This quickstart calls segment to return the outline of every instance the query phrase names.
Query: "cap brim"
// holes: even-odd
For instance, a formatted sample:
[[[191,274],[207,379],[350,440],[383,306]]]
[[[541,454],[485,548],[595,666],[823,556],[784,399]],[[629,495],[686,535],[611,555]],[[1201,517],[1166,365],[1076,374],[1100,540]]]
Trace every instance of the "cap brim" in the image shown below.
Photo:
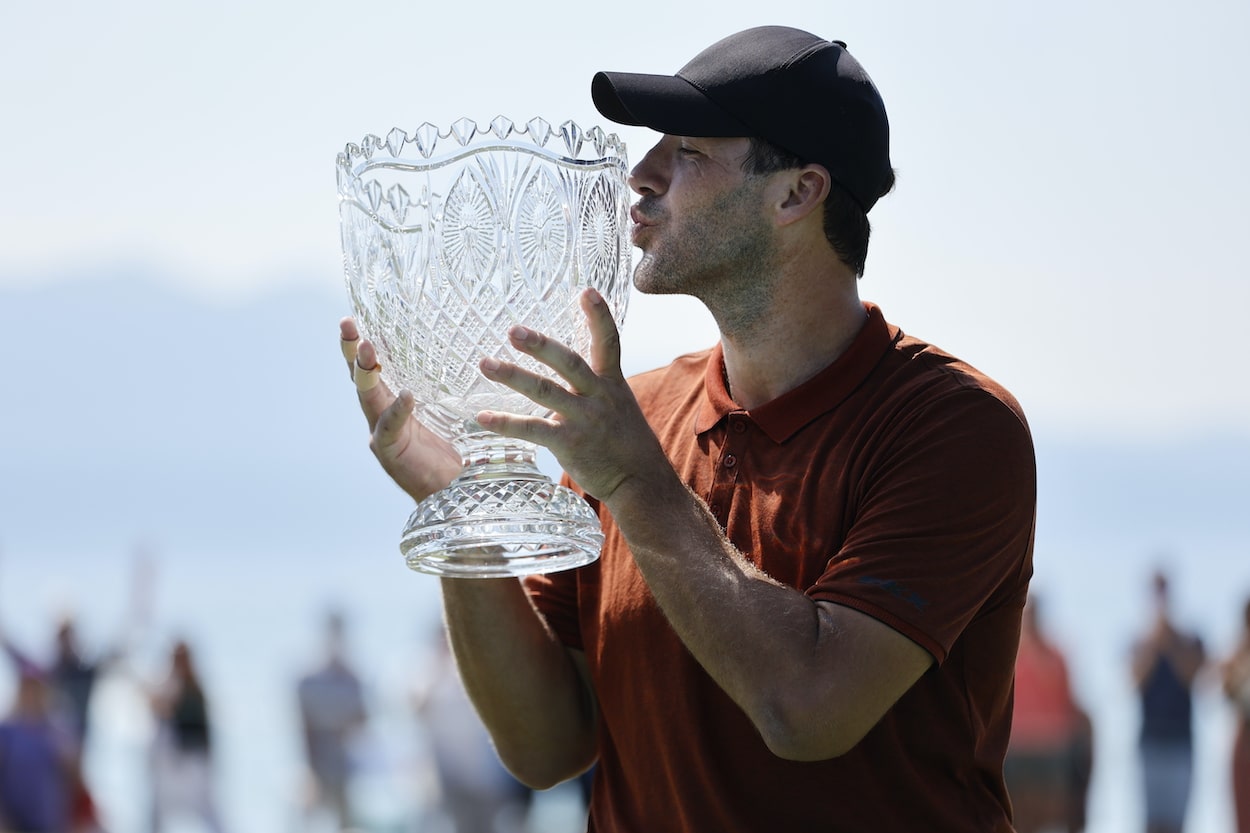
[[[753,131],[710,99],[695,86],[681,77],[632,73],[598,72],[592,80],[592,101],[603,116],[619,124],[647,127],[665,134],[691,136],[751,136]]]

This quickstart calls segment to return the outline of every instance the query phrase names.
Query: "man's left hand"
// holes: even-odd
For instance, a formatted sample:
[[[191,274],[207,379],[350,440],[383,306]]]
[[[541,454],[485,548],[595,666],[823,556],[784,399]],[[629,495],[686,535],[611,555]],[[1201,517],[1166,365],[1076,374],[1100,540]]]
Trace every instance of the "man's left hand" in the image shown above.
[[[478,413],[476,421],[486,429],[503,435],[529,441],[549,448],[566,471],[588,494],[607,503],[624,486],[644,488],[650,477],[666,472],[671,477],[672,469],[624,377],[620,365],[620,335],[606,302],[596,290],[586,289],[580,299],[592,336],[589,363],[568,347],[528,328],[517,326],[508,331],[511,346],[551,368],[567,383],[567,387],[516,365],[488,358],[479,364],[483,375],[516,391],[553,412],[550,417],[527,416],[489,411]]]

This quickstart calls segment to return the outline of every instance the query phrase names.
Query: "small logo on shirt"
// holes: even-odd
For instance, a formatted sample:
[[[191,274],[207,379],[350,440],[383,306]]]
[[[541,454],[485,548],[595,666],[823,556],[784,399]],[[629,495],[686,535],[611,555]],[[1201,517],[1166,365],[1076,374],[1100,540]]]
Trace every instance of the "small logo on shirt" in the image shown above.
[[[895,580],[872,577],[864,577],[859,579],[859,583],[879,587],[885,590],[897,598],[908,603],[918,610],[923,612],[930,604],[929,600],[910,590]]]

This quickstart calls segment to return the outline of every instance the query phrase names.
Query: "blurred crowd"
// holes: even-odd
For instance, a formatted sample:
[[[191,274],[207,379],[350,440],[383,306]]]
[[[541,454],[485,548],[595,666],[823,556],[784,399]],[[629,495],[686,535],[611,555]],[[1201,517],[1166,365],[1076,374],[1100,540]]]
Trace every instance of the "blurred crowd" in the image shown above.
[[[1134,643],[1129,670],[1139,706],[1136,755],[1139,767],[1141,810],[1145,833],[1182,833],[1194,784],[1195,743],[1194,698],[1196,687],[1212,682],[1219,687],[1235,717],[1231,760],[1227,762],[1236,833],[1250,833],[1250,599],[1246,602],[1237,643],[1229,657],[1209,658],[1200,635],[1187,631],[1175,621],[1170,605],[1169,575],[1157,570],[1151,577],[1149,622]],[[1086,829],[1089,789],[1096,747],[1096,731],[1086,707],[1077,700],[1064,653],[1043,628],[1042,601],[1035,593],[1026,604],[1016,668],[1014,726],[1004,769],[1018,833],[1078,832]]]
[[[0,639],[15,681],[11,702],[0,707],[0,830],[15,833],[106,833],[89,778],[84,775],[83,758],[91,733],[91,697],[103,675],[118,674],[140,691],[154,727],[148,752],[148,832],[183,830],[171,821],[214,833],[227,831],[214,790],[214,728],[212,702],[198,670],[193,645],[183,638],[172,641],[163,673],[151,680],[132,670],[127,647],[144,622],[145,570],[136,570],[133,614],[119,645],[89,654],[82,648],[73,618],[56,621],[50,650],[43,656],[9,637],[0,615]],[[1139,701],[1137,752],[1145,833],[1181,833],[1193,785],[1195,752],[1194,695],[1199,686],[1216,685],[1236,721],[1228,772],[1237,833],[1250,833],[1250,599],[1245,605],[1237,644],[1227,657],[1209,657],[1200,634],[1188,632],[1172,618],[1167,574],[1156,571],[1149,584],[1151,609],[1143,631],[1135,641],[1128,670]],[[1019,833],[1085,830],[1090,781],[1098,748],[1096,726],[1075,693],[1064,651],[1046,632],[1044,600],[1033,595],[1026,606],[1016,670],[1015,717],[1005,771]],[[425,730],[437,783],[429,803],[411,829],[441,833],[535,833],[531,810],[535,796],[503,769],[459,682],[443,633],[431,633],[426,669],[411,693],[410,709]],[[291,681],[306,774],[298,825],[300,831],[346,831],[364,829],[351,785],[358,768],[352,745],[371,721],[366,686],[348,654],[345,617],[329,610],[322,624],[322,655],[315,667]],[[591,783],[585,776],[576,787],[584,811]]]
[[[226,833],[231,829],[223,817],[216,792],[214,710],[190,639],[173,638],[162,670],[153,680],[138,672],[129,654],[146,622],[148,564],[139,562],[129,620],[117,645],[92,652],[84,650],[74,618],[65,616],[54,623],[50,649],[44,654],[19,643],[5,628],[0,610],[0,643],[15,681],[11,702],[0,706],[0,833],[109,833],[84,761],[92,732],[91,701],[104,677],[120,678],[137,692],[149,713],[152,727],[145,768],[147,807],[142,828],[148,833],[175,833],[186,830]],[[443,632],[431,633],[425,672],[410,693],[410,706],[427,739],[436,783],[421,807],[415,809],[408,829],[444,833],[529,833],[534,794],[505,771],[459,681]],[[364,831],[361,808],[353,806],[352,783],[362,765],[357,749],[370,721],[368,687],[348,655],[344,614],[331,608],[322,624],[322,656],[317,665],[290,682],[304,770],[294,829],[302,833]]]

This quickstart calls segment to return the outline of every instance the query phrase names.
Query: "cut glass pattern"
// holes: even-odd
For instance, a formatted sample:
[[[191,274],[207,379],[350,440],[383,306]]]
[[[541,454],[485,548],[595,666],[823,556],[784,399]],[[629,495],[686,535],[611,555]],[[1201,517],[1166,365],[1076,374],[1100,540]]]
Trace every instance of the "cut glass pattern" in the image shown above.
[[[477,368],[482,357],[492,356],[554,378],[547,368],[509,348],[506,333],[513,324],[526,324],[586,355],[590,336],[577,300],[583,288],[596,287],[620,324],[628,301],[630,253],[626,240],[629,198],[625,148],[616,136],[567,121],[556,127],[540,117],[521,124],[500,115],[485,125],[459,118],[444,130],[427,122],[410,132],[397,127],[346,146],[336,159],[344,269],[350,302],[362,333],[377,345],[384,379],[393,390],[410,389],[418,401],[419,418],[463,450],[476,443],[503,449],[517,478],[489,478],[513,484],[501,490],[496,484],[463,486],[479,470],[470,464],[450,492],[424,502],[410,521],[404,546],[412,564],[414,535],[443,574],[455,574],[456,557],[429,541],[462,541],[461,555],[491,537],[466,525],[458,513],[481,516],[504,506],[530,519],[525,544],[498,541],[502,559],[558,561],[560,545],[539,544],[546,532],[558,529],[580,549],[599,532],[584,536],[559,517],[577,509],[549,480],[534,489],[515,485],[529,482],[533,449],[483,434],[473,418],[482,408],[541,415],[542,409],[524,397],[485,379]],[[510,524],[486,523],[498,538]],[[438,535],[415,534],[422,524],[439,530]]]

